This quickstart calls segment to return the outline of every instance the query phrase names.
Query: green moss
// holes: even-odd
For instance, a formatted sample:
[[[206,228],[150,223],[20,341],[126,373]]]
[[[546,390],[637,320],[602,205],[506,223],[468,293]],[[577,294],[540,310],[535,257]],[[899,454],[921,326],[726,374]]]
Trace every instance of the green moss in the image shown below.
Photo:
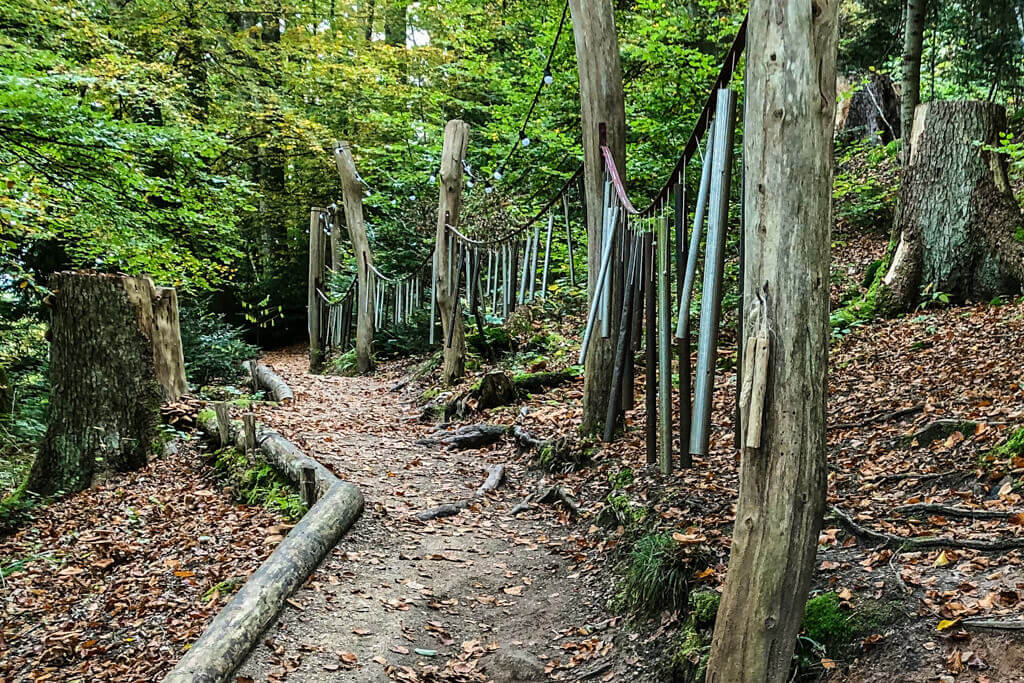
[[[849,642],[853,637],[855,632],[854,623],[850,611],[842,607],[839,597],[833,592],[828,592],[809,599],[805,606],[803,622],[803,629],[807,637],[824,647],[827,651],[831,651]]]
[[[220,477],[231,484],[233,497],[240,502],[250,505],[259,505],[282,514],[291,520],[297,520],[303,516],[307,509],[301,498],[290,482],[264,461],[252,461],[242,452],[233,448],[224,448],[215,452],[213,466]]]
[[[1022,226],[1017,228],[1014,234],[1014,239],[1020,243],[1024,243],[1024,226]]]
[[[439,387],[434,386],[427,389],[423,391],[420,397],[421,402],[428,402],[434,399],[440,395],[441,391]]]
[[[689,597],[689,602],[691,610],[691,614],[695,624],[702,628],[708,628],[714,625],[721,599],[720,594],[714,591],[706,590],[702,590],[691,593]]]
[[[996,459],[1004,459],[1016,456],[1024,455],[1024,426],[1015,430],[1005,442],[996,448],[989,451],[989,454],[995,456]]]

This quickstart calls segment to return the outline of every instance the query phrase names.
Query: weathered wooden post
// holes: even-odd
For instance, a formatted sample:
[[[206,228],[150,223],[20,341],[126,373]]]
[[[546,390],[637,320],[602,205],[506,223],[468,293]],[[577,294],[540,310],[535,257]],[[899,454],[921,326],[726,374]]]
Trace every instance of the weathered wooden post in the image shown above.
[[[310,211],[308,287],[307,298],[307,321],[309,341],[309,364],[310,372],[319,372],[322,368],[324,360],[324,353],[322,345],[322,309],[319,292],[323,289],[324,255],[324,233],[320,226],[320,215],[325,210],[313,206]]]
[[[358,295],[361,299],[357,314],[356,349],[357,371],[365,374],[373,369],[373,348],[374,314],[373,300],[369,284],[372,276],[370,269],[373,264],[373,257],[369,244],[363,216],[362,199],[362,189],[348,142],[335,143],[334,156],[342,187],[346,222],[357,266]]]
[[[458,295],[452,271],[450,244],[454,239],[447,227],[449,223],[457,227],[461,208],[463,164],[469,137],[469,125],[456,119],[448,122],[445,128],[439,179],[440,189],[435,246],[435,256],[437,261],[435,285],[437,292],[436,298],[442,321],[442,337],[446,340],[442,370],[442,380],[446,383],[452,383],[463,376],[465,357],[465,332],[458,304]]]
[[[219,444],[222,449],[230,444],[230,405],[226,402],[216,402],[214,406],[218,430]]]
[[[243,415],[244,448],[247,456],[251,457],[254,453],[256,448],[256,438],[255,417],[254,413],[248,412]]]
[[[708,683],[743,681],[782,683],[790,679],[793,654],[814,569],[816,549],[825,503],[827,472],[825,426],[826,379],[829,332],[829,265],[838,1],[806,3],[793,0],[752,0],[749,15],[743,151],[746,192],[744,319],[746,336],[764,339],[763,352],[756,345],[751,384],[757,382],[757,355],[765,355],[766,381],[759,448],[745,447],[741,457],[738,500],[727,578],[716,621],[707,674]],[[755,414],[753,395],[745,426],[752,435]]]

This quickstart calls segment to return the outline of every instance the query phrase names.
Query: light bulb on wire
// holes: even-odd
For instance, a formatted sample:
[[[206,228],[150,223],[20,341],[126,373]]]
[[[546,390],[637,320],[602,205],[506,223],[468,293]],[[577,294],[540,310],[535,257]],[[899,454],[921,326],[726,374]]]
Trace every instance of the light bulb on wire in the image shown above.
[[[544,72],[543,81],[545,85],[551,85],[553,82],[553,76],[549,68],[546,67]]]
[[[493,186],[489,184],[488,183],[485,187],[485,193],[490,195],[493,191]]]
[[[529,146],[531,141],[524,131],[520,131],[520,144],[524,147]]]
[[[503,178],[503,177],[502,173],[500,169],[494,171],[493,176],[494,180],[499,181]]]

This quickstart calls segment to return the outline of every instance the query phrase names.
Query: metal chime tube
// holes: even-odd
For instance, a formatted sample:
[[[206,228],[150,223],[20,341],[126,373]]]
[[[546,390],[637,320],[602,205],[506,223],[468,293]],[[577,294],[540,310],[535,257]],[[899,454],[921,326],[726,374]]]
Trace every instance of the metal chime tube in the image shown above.
[[[520,281],[519,292],[517,300],[517,304],[524,304],[529,266],[530,237],[528,232],[525,247],[525,256],[522,270],[520,276]]]
[[[612,302],[613,277],[611,273],[612,261],[618,258],[617,249],[619,241],[616,236],[619,224],[620,208],[616,197],[606,216],[607,224],[603,231],[609,236],[605,246],[611,257],[607,267],[609,272],[603,277],[601,291],[601,338],[607,338],[611,336]]]
[[[681,339],[688,336],[689,324],[689,310],[696,273],[697,263],[704,219],[707,205],[713,159],[715,155],[714,135],[715,131],[715,121],[711,121],[708,131],[708,143],[706,149],[694,218],[683,286],[680,296],[676,337]]]
[[[532,249],[529,285],[529,300],[532,302],[534,298],[536,278],[537,276],[537,265],[539,248],[540,228],[539,224],[536,224],[534,231]]]
[[[662,474],[669,475],[672,470],[672,425],[671,374],[670,313],[669,254],[670,250],[669,225],[668,218],[664,215],[659,219],[657,239],[657,286],[658,308],[658,367],[659,421],[659,463]]]
[[[568,259],[570,286],[575,286],[575,272],[571,224],[569,218],[568,194],[564,193],[562,198],[566,227],[566,235],[568,255]]]
[[[717,340],[720,311],[722,274],[729,197],[733,125],[735,110],[735,93],[728,89],[719,89],[716,106],[715,149],[711,178],[705,262],[699,335],[696,381],[690,443],[690,454],[703,455],[707,454],[717,354]]]
[[[541,290],[541,296],[546,297],[550,259],[554,220],[554,215],[552,211],[549,215],[547,231],[545,252]]]
[[[606,286],[611,264],[613,239],[607,239],[604,244],[600,268],[596,284],[595,291],[581,347],[578,363],[583,364],[585,359],[594,324],[600,305],[601,298],[599,294]],[[612,223],[611,229],[613,233],[617,224],[617,220]],[[618,207],[613,212],[617,219]]]
[[[437,250],[435,249],[432,256],[430,306],[429,331],[429,344],[433,345],[435,342],[435,325],[437,305],[436,294],[437,266]]]
[[[627,357],[630,343],[629,336],[629,329],[631,325],[631,308],[633,304],[634,286],[638,250],[634,248],[631,253],[629,266],[625,284],[622,313],[620,320],[619,333],[613,366],[612,382],[605,422],[604,441],[609,442],[613,440],[621,410],[621,395],[625,388],[622,378],[628,364]],[[628,389],[633,389],[631,383]]]
[[[612,183],[609,178],[607,170],[605,170],[604,181],[604,190],[602,208],[602,220],[601,241],[603,254],[611,241],[609,223],[611,213],[611,193]],[[599,316],[601,320],[601,331],[602,337],[610,337],[610,315],[608,311],[610,300],[609,294],[602,288],[597,288],[594,295],[600,299]]]

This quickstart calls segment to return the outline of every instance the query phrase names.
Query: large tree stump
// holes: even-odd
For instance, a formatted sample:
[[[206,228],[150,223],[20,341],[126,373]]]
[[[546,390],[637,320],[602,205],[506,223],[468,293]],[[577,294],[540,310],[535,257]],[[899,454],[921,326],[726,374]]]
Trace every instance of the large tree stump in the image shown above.
[[[1005,111],[999,104],[973,101],[934,101],[917,107],[911,139],[911,154],[900,192],[896,222],[900,239],[889,270],[883,281],[890,293],[889,307],[894,311],[910,310],[918,303],[922,286],[949,294],[954,299],[986,299],[994,295],[1017,290],[1024,279],[1024,243],[1019,232],[1022,225],[1021,211],[1012,194],[1002,157],[984,146],[997,144],[1006,124]]]
[[[837,77],[837,89],[849,95],[837,103],[836,130],[851,138],[868,140],[873,145],[885,144],[900,136],[900,102],[890,78],[886,75],[876,72],[870,72],[865,82],[857,83],[844,76]]]
[[[76,491],[88,487],[106,472],[131,470],[144,464],[158,437],[161,401],[177,399],[186,389],[174,290],[158,290],[148,277],[90,273],[60,272],[51,277],[50,380],[52,389],[47,430],[29,476],[28,489],[41,494]]]

